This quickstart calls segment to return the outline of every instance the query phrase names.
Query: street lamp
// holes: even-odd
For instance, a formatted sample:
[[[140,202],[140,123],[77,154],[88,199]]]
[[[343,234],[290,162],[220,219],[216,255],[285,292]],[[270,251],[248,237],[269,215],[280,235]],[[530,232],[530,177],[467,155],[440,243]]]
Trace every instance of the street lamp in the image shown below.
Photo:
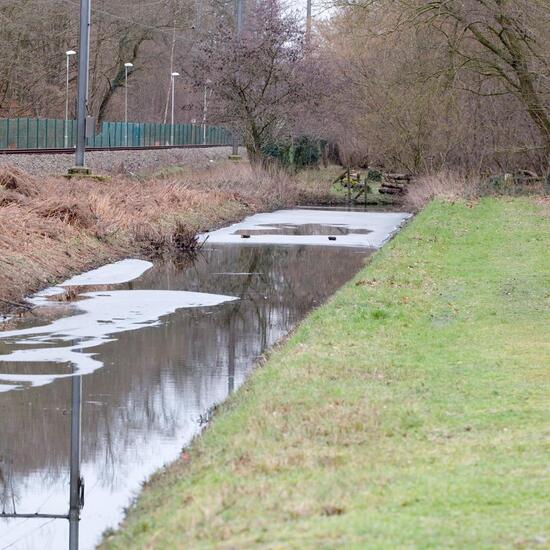
[[[128,146],[128,69],[133,67],[133,63],[128,62],[124,64],[125,70],[125,145]]]
[[[204,86],[204,91],[203,114],[203,145],[207,145],[207,125],[206,127],[207,119],[207,99],[208,85],[212,83],[210,79],[207,79]]]
[[[174,145],[174,124],[175,102],[175,78],[181,75],[177,72],[171,72],[171,96],[172,94],[171,101],[171,145]]]
[[[76,51],[72,50],[65,51],[66,57],[66,90],[65,113],[65,117],[64,140],[64,147],[68,149],[68,121],[69,99],[69,72],[70,66],[69,62],[71,56],[76,55]]]

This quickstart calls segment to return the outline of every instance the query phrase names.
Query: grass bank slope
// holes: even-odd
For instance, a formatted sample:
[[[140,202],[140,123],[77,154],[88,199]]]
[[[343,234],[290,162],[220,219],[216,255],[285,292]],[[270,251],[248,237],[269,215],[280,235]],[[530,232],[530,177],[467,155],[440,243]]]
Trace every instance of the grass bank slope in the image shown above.
[[[486,199],[474,204],[433,202],[356,277],[326,305],[313,313],[282,348],[275,351],[244,387],[223,406],[204,435],[180,461],[154,478],[147,486],[119,532],[105,538],[103,549],[147,548],[520,548],[547,547],[550,541],[549,461],[550,289],[550,205],[525,199]]]

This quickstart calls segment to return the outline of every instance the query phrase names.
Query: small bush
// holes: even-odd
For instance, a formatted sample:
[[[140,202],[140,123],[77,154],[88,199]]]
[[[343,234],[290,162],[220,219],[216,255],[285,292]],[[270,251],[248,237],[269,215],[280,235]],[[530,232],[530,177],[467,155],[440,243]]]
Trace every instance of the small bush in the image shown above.
[[[5,190],[17,192],[21,195],[29,197],[32,196],[36,196],[39,192],[38,187],[32,177],[13,166],[9,165],[0,167],[0,187]]]
[[[302,136],[296,140],[294,146],[294,156],[293,163],[296,168],[299,169],[310,167],[318,167],[321,157],[321,150],[319,141],[307,136]]]
[[[268,162],[271,161],[283,167],[290,167],[298,170],[301,169],[319,166],[321,158],[321,145],[319,141],[308,136],[302,136],[293,140],[282,140],[270,143],[265,146],[262,152]]]

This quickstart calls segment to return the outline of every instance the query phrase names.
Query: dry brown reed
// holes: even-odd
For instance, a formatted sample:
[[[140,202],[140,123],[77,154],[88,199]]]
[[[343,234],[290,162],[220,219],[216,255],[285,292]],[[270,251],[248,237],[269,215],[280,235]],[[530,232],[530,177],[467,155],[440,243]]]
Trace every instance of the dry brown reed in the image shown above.
[[[464,175],[450,171],[442,171],[424,176],[417,179],[409,186],[405,201],[408,208],[412,210],[417,211],[424,207],[430,201],[436,199],[448,201],[454,201],[462,199],[467,200],[472,200],[479,197],[480,191],[479,177],[475,177]]]
[[[51,284],[74,273],[129,254],[144,256],[173,255],[194,249],[197,232],[227,223],[253,212],[295,204],[300,200],[317,200],[313,192],[305,192],[287,174],[256,169],[246,164],[223,164],[162,178],[150,178],[145,181],[138,181],[120,176],[104,182],[85,179],[68,181],[63,178],[34,178],[13,167],[1,167],[0,172],[0,310],[5,309],[1,301],[21,300],[26,293]]]

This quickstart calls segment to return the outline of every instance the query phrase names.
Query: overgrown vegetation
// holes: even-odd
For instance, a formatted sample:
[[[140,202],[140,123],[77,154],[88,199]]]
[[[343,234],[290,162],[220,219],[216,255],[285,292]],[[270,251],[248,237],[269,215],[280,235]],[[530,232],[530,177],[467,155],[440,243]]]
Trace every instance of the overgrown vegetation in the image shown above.
[[[340,84],[327,95],[320,126],[333,134],[332,140],[340,143],[342,156],[355,162],[382,166],[391,171],[407,170],[418,174],[448,169],[478,173],[488,171],[495,173],[511,172],[519,168],[529,168],[543,174],[548,172],[548,153],[550,130],[550,97],[547,83],[550,64],[549,3],[541,0],[448,0],[444,1],[410,0],[385,1],[359,0],[334,0],[338,8],[329,22],[318,25],[321,35],[320,48],[324,51],[332,78]]]
[[[208,430],[178,462],[151,480],[119,532],[105,539],[102,548],[336,548],[532,548],[550,541],[548,490],[548,370],[550,363],[550,204],[541,200],[500,198],[470,203],[434,202],[420,214],[357,277],[303,323],[283,348],[278,350],[220,410]]]
[[[286,140],[280,139],[276,141],[268,143],[262,148],[262,154],[267,164],[273,163],[277,166],[285,167],[295,170],[299,170],[319,167],[323,156],[323,152],[326,147],[326,143],[308,136],[301,136],[295,139],[286,138]]]
[[[34,178],[13,167],[1,168],[0,176],[0,308],[18,301],[28,292],[55,282],[70,274],[128,254],[151,256],[180,253],[193,248],[195,233],[241,218],[250,213],[306,202],[330,200],[331,192],[330,178],[324,179],[319,173],[314,186],[274,170],[268,171],[253,168],[246,164],[223,163],[204,170],[172,171],[141,181],[121,177],[102,182],[87,180],[73,180],[69,182],[63,178]]]
[[[434,199],[450,201],[464,200],[469,201],[489,196],[543,196],[547,194],[547,183],[544,179],[529,177],[524,179],[511,175],[484,177],[471,175],[467,175],[445,170],[435,173],[421,176],[408,186],[404,202],[407,208],[417,211],[424,207]]]

